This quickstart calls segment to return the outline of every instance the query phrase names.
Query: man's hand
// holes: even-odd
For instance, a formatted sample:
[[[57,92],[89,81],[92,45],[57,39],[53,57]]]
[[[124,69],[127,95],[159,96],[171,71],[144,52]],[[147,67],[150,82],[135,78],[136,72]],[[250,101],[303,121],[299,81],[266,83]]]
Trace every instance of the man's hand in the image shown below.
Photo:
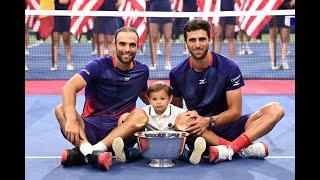
[[[130,113],[125,113],[121,115],[118,121],[118,126],[119,126],[125,122],[126,120],[126,119]]]
[[[187,125],[188,128],[184,130],[187,132],[191,134],[192,135],[196,135],[198,136],[202,134],[209,126],[209,121],[208,117],[206,117],[198,116],[195,120],[191,121],[188,122]]]
[[[196,118],[200,117],[198,113],[196,112],[198,111],[193,110],[192,111],[188,111],[186,112],[186,116],[189,116],[191,118]]]
[[[65,133],[66,137],[71,143],[77,147],[78,147],[80,140],[80,126],[78,122],[79,121],[73,120],[74,121],[70,120],[67,120],[65,127]]]

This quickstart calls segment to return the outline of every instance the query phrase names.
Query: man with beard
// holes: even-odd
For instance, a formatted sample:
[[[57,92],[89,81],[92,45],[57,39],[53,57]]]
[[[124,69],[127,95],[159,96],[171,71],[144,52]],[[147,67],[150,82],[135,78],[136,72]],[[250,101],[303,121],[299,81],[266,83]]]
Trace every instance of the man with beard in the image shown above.
[[[170,71],[170,83],[173,89],[172,93],[173,95],[172,104],[182,108],[183,98],[190,113],[195,111],[199,114],[192,118],[187,112],[178,116],[176,120],[176,128],[190,133],[190,138],[186,142],[192,151],[193,140],[198,136],[202,136],[206,141],[209,146],[208,150],[209,162],[215,162],[226,160],[231,160],[233,155],[237,154],[241,157],[248,158],[265,158],[268,154],[268,149],[266,143],[257,142],[251,143],[271,131],[284,115],[284,109],[276,102],[271,102],[265,105],[255,112],[247,115],[242,115],[242,96],[241,87],[245,84],[239,67],[233,60],[214,52],[209,52],[210,34],[210,26],[207,21],[199,19],[188,21],[184,27],[184,36],[186,44],[191,56],[184,60]],[[188,152],[184,152],[184,156],[189,156]]]
[[[149,75],[149,71],[147,66],[134,59],[137,51],[139,38],[135,28],[123,27],[116,32],[114,44],[116,52],[116,57],[107,56],[95,59],[87,63],[83,69],[68,80],[62,89],[62,103],[55,108],[56,117],[60,125],[61,131],[64,137],[76,147],[72,149],[66,149],[62,152],[61,163],[64,166],[79,165],[89,164],[107,171],[112,164],[112,157],[111,148],[112,142],[115,137],[121,137],[128,140],[132,137],[134,133],[145,128],[147,121],[147,116],[142,109],[136,109],[136,101],[139,95],[143,102],[148,103],[145,94],[147,87],[147,82]],[[85,101],[82,116],[77,112],[75,107],[76,101],[76,94],[83,89],[85,87]],[[128,112],[130,113],[125,122],[118,123],[118,120],[121,115]]]

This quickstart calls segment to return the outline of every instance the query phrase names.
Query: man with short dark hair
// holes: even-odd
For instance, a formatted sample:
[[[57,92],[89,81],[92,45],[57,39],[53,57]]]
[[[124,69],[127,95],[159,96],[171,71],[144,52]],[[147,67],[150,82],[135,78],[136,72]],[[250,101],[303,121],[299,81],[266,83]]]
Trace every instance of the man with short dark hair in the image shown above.
[[[139,38],[135,29],[128,27],[123,27],[116,32],[114,44],[116,52],[116,57],[107,56],[91,60],[81,71],[69,79],[62,89],[62,104],[58,105],[55,109],[56,116],[61,128],[62,133],[67,140],[73,144],[76,148],[64,150],[61,159],[61,164],[65,166],[76,165],[80,165],[88,163],[104,170],[108,170],[112,163],[112,153],[110,152],[113,139],[120,136],[124,139],[130,139],[134,133],[143,129],[147,123],[147,116],[142,109],[136,109],[136,101],[139,96],[145,103],[147,102],[145,94],[147,87],[147,83],[149,71],[147,66],[134,59],[137,51]],[[75,109],[76,99],[76,93],[82,90],[85,87],[85,102],[82,115],[78,114]],[[130,113],[126,121],[118,125],[118,119],[124,113]]]
[[[268,103],[252,114],[246,115],[242,115],[242,95],[241,88],[245,84],[239,67],[233,60],[214,52],[209,52],[210,34],[210,26],[207,21],[200,19],[196,19],[188,21],[184,28],[184,35],[185,41],[191,56],[184,60],[170,71],[170,83],[173,89],[172,93],[173,97],[172,104],[182,107],[183,98],[190,113],[195,111],[198,113],[192,121],[191,114],[185,113],[178,117],[176,121],[176,125],[178,129],[188,132],[192,136],[203,136],[209,146],[209,162],[216,162],[226,160],[231,160],[233,155],[237,153],[242,157],[253,158],[265,158],[268,154],[267,144],[258,142],[251,144],[256,140],[271,131],[284,115],[284,110],[278,103],[274,102]],[[192,142],[187,144],[192,146]]]

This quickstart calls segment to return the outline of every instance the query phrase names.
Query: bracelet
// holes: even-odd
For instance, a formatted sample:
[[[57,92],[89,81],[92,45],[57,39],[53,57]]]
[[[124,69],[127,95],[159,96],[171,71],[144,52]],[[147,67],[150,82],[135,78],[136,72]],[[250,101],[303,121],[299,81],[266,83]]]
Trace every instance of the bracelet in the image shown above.
[[[211,128],[214,127],[216,119],[212,116],[210,116],[209,119],[210,126]]]

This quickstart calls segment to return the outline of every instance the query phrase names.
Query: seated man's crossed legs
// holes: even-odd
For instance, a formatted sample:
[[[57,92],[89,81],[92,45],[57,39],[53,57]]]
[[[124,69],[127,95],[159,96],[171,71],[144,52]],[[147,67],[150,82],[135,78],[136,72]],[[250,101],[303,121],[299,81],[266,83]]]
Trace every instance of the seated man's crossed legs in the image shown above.
[[[101,117],[90,117],[83,119],[76,111],[76,121],[67,121],[62,105],[58,105],[55,110],[56,116],[60,125],[61,131],[64,137],[76,147],[72,149],[67,149],[63,151],[61,159],[61,164],[65,166],[90,164],[90,165],[97,167],[103,170],[108,170],[112,164],[112,157],[111,148],[113,140],[117,137],[125,139],[132,137],[135,132],[143,130],[147,123],[147,117],[144,111],[140,109],[136,109],[131,112],[127,121],[121,124],[117,125],[117,119]]]
[[[228,160],[232,160],[232,157],[236,154],[243,158],[265,158],[268,154],[268,147],[266,143],[260,142],[254,142],[254,141],[270,132],[273,128],[281,119],[284,115],[284,110],[279,104],[275,102],[271,102],[262,107],[256,112],[252,114],[246,115],[241,116],[239,120],[229,124],[218,127],[208,127],[200,136],[204,138],[206,143],[209,147],[207,149],[209,153],[209,162],[214,163],[221,161]],[[176,128],[183,131],[188,128],[189,122],[196,119],[189,116],[183,113],[176,120]],[[196,136],[191,133],[190,137]],[[188,143],[192,145],[192,141]]]

